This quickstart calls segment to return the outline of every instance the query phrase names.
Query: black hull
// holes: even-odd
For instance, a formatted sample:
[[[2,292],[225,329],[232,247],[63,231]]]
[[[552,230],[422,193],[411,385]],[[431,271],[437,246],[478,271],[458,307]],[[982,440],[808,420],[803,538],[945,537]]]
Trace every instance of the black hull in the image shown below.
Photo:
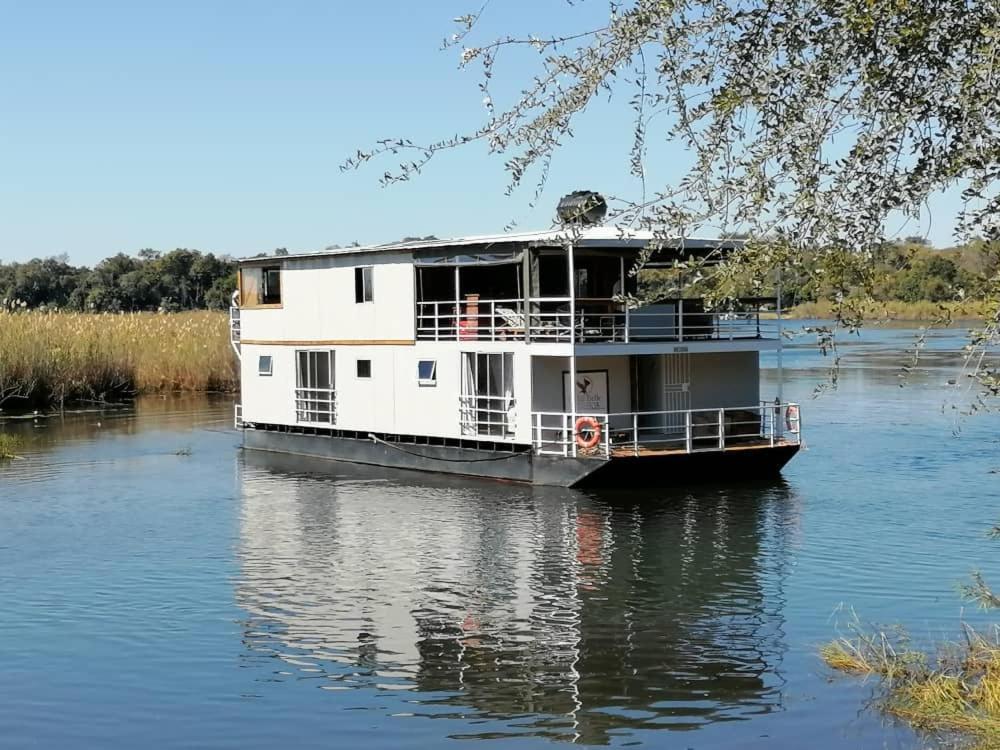
[[[575,485],[579,487],[673,487],[701,483],[715,483],[736,482],[753,479],[766,479],[778,477],[782,469],[799,450],[799,445],[780,445],[772,447],[767,446],[744,449],[678,454],[614,458],[590,473]]]
[[[386,441],[337,436],[301,434],[249,428],[244,431],[244,445],[247,449],[391,468],[544,485],[570,487],[613,486],[620,488],[674,486],[709,481],[713,482],[775,477],[798,450],[798,445],[768,446],[720,452],[619,457],[610,459],[537,456],[525,446],[511,446],[510,451],[439,445],[396,444]]]

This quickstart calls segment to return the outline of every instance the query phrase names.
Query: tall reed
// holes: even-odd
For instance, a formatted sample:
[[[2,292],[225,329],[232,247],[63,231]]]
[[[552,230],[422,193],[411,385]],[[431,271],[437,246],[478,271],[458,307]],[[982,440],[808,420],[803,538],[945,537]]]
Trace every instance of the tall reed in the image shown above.
[[[0,400],[10,395],[3,408],[56,406],[77,401],[111,401],[140,393],[178,391],[218,391],[235,389],[239,377],[236,361],[228,340],[228,319],[223,312],[96,314],[27,311],[14,313],[0,312]]]

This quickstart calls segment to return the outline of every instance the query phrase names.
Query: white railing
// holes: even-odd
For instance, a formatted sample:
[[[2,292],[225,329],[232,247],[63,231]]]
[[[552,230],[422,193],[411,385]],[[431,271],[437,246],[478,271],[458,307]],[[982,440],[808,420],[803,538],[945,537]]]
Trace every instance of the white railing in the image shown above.
[[[243,418],[243,408],[241,403],[238,402],[234,404],[234,428],[238,430],[243,429],[245,425]]]
[[[761,319],[762,308],[757,307],[738,311],[706,312],[696,309],[692,301],[676,300],[628,310],[609,298],[577,298],[571,324],[569,297],[417,302],[417,338],[421,340],[450,341],[457,340],[481,341],[532,340],[556,342],[573,340],[580,343],[619,342],[720,340],[752,339],[777,336],[777,320]]]
[[[304,423],[335,424],[336,420],[335,404],[336,400],[336,390],[327,388],[306,388],[296,387],[295,393],[296,422]]]
[[[230,339],[231,345],[238,359],[241,359],[241,349],[240,345],[241,339],[241,319],[239,303],[239,292],[238,290],[233,293],[229,310],[229,317]]]
[[[463,436],[487,438],[497,440],[513,439],[512,430],[516,420],[514,412],[515,402],[513,398],[505,396],[464,395],[459,397],[461,431]]]
[[[538,454],[549,455],[598,457],[635,456],[652,453],[723,451],[738,446],[771,446],[801,443],[801,419],[798,404],[762,402],[756,406],[666,411],[655,411],[600,414],[578,414],[575,422],[570,414],[563,412],[531,412],[532,445]]]

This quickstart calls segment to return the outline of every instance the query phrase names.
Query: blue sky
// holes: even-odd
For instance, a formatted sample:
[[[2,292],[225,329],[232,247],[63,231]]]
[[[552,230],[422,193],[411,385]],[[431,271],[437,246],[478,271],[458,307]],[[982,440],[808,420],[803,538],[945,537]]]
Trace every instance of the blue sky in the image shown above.
[[[497,231],[513,219],[523,228],[548,227],[558,196],[581,187],[636,197],[639,186],[627,173],[631,126],[625,99],[595,104],[554,164],[548,190],[536,209],[529,209],[530,190],[505,198],[502,160],[477,146],[441,157],[417,182],[382,189],[377,179],[389,162],[346,174],[337,168],[345,156],[383,136],[432,140],[480,125],[485,115],[476,70],[458,71],[458,49],[440,51],[441,41],[455,30],[451,18],[478,8],[479,0],[428,0],[424,2],[103,2],[0,2],[0,261],[67,253],[73,262],[90,264],[115,252],[187,247],[242,256],[282,246],[303,251],[334,243],[390,241],[409,234],[446,236]],[[568,4],[563,0],[506,0],[489,7],[488,33],[588,29],[607,12],[604,2]],[[651,185],[675,176],[684,155],[667,146],[651,166]],[[938,221],[929,230],[935,244],[948,245],[952,225]],[[516,61],[504,70],[515,77],[525,69]],[[906,227],[905,234],[926,233],[926,225]]]

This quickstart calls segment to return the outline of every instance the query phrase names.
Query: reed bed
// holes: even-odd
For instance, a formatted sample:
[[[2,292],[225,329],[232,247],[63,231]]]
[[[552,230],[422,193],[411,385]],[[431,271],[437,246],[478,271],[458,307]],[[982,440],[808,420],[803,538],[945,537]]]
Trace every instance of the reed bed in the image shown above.
[[[228,321],[226,313],[205,311],[176,313],[95,314],[27,311],[14,313],[0,312],[0,400],[6,409],[54,407],[81,401],[115,401],[143,393],[184,391],[197,392],[234,390],[238,381],[238,367],[229,342]]]
[[[887,713],[900,718],[921,729],[939,732],[955,732],[971,736],[977,748],[1000,748],[1000,629],[995,628],[987,636],[967,628],[963,643],[948,645],[932,658],[910,646],[904,634],[866,631],[854,624],[852,636],[841,638],[821,648],[821,656],[830,668],[853,674],[878,677],[881,681],[880,707]]]
[[[894,301],[871,302],[865,312],[865,319],[873,322],[890,320],[932,322],[947,320],[980,320],[991,313],[990,302],[975,300],[961,302],[934,302],[928,301],[912,302]],[[825,300],[821,301],[802,303],[784,312],[785,317],[803,319],[827,319],[835,317],[836,311],[835,303]]]

